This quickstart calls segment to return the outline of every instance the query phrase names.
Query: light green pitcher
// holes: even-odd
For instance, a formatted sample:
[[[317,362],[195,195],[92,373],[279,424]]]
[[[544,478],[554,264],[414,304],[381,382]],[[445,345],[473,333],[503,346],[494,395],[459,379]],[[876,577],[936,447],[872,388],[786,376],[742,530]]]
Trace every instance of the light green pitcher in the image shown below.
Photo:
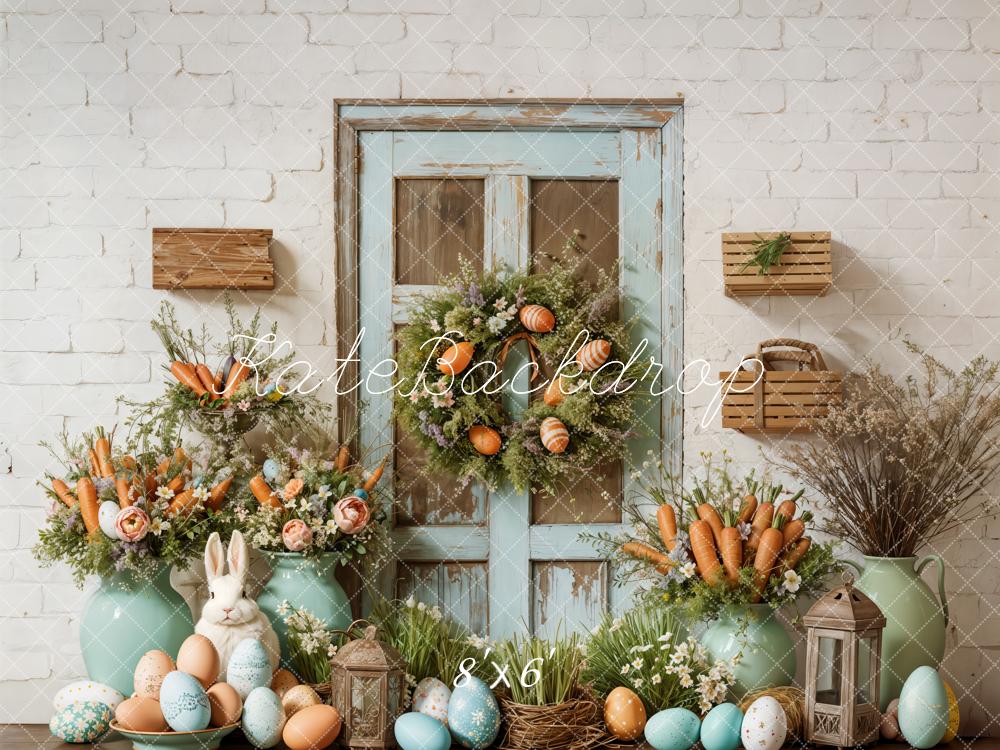
[[[899,697],[904,681],[918,667],[926,665],[938,669],[944,654],[945,636],[948,620],[948,607],[944,585],[945,567],[939,555],[927,555],[918,561],[916,557],[889,558],[864,556],[864,569],[850,562],[861,573],[856,588],[866,594],[879,606],[886,618],[886,626],[883,632],[880,685],[880,706],[883,711],[892,699]],[[939,600],[919,575],[930,562],[937,563]]]
[[[701,641],[714,660],[727,660],[739,654],[740,659],[734,671],[736,681],[732,689],[734,696],[739,699],[749,692],[766,688],[790,685],[794,680],[797,663],[794,643],[780,622],[776,620],[774,610],[767,604],[753,604],[746,608],[728,608],[721,617],[710,624],[701,637]]]

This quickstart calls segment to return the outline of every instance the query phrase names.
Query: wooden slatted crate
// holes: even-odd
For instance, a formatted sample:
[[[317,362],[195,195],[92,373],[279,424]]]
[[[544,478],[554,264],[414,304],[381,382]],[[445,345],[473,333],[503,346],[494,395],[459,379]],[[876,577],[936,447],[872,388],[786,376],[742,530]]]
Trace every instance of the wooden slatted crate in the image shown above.
[[[765,233],[743,232],[739,233],[722,233],[722,253],[725,294],[732,297],[757,296],[823,296],[832,284],[831,232],[790,232],[792,245],[783,253],[780,262],[770,267],[767,274],[758,274],[758,267],[745,265],[753,255],[753,244],[761,239],[772,239],[778,236],[778,232]]]
[[[757,354],[745,357],[740,370],[719,373],[723,384],[722,413],[722,426],[746,433],[770,433],[783,434],[814,431],[816,421],[826,416],[830,406],[843,400],[842,373],[828,370],[821,354],[815,345],[791,339],[772,339],[760,343]],[[792,362],[800,368],[792,371],[773,369],[774,362]],[[770,347],[793,347],[777,351],[764,351]],[[758,362],[764,367],[761,375]]]
[[[269,290],[274,288],[274,271],[268,248],[273,231],[268,229],[179,228],[153,228],[152,233],[153,273],[153,287],[157,289],[224,289]]]

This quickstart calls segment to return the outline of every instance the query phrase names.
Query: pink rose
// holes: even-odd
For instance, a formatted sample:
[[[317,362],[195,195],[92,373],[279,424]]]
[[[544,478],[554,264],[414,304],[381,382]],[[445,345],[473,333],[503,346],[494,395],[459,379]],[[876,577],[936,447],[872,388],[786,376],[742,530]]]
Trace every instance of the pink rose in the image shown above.
[[[370,519],[370,510],[367,503],[362,499],[354,495],[345,497],[338,501],[333,510],[333,517],[340,530],[347,534],[354,534],[364,530]]]
[[[150,519],[146,512],[137,506],[131,506],[120,510],[115,519],[115,528],[120,538],[125,541],[134,543],[142,540],[148,534]]]
[[[303,550],[312,543],[313,533],[310,527],[303,521],[299,519],[292,519],[285,524],[282,530],[282,538],[285,545],[288,550],[294,552],[299,552]]]

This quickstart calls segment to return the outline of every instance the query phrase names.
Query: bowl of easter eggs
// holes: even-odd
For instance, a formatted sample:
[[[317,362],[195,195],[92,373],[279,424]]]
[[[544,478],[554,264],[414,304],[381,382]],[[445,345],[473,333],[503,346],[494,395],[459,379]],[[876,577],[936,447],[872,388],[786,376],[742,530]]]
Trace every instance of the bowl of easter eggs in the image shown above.
[[[111,728],[130,740],[136,750],[151,750],[155,748],[159,750],[213,750],[218,747],[222,739],[238,728],[239,724],[235,723],[224,727],[210,727],[203,730],[184,732],[141,732],[125,729],[116,721],[111,721]]]

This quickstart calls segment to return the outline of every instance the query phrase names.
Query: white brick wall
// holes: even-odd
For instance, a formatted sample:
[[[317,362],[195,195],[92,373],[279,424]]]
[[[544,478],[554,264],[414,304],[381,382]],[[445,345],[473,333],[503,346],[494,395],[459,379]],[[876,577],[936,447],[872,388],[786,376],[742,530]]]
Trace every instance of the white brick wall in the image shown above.
[[[53,692],[83,669],[74,641],[81,600],[61,568],[40,575],[29,553],[45,504],[33,483],[50,462],[37,440],[116,418],[115,394],[149,397],[162,377],[148,321],[163,295],[150,289],[149,228],[155,224],[273,226],[279,275],[276,293],[244,295],[241,305],[264,304],[313,360],[329,355],[333,315],[331,101],[345,97],[685,96],[686,357],[732,364],[759,335],[794,335],[820,343],[833,364],[849,368],[868,356],[895,367],[904,361],[895,332],[909,333],[954,363],[983,352],[997,358],[1000,188],[1000,13],[993,0],[609,0],[136,0],[132,2],[13,0],[0,15],[0,226],[0,332],[0,469],[0,487],[9,513],[0,533],[0,721],[47,721]],[[963,533],[975,544],[943,545],[954,600],[948,669],[961,697],[966,730],[978,731],[1000,710],[1000,682],[994,661],[1000,592],[997,524],[993,523]],[[774,228],[831,229],[836,239],[836,289],[824,299],[733,301],[721,295],[718,232]],[[754,462],[760,443],[699,425],[708,399],[691,397],[686,415],[686,451],[730,449],[740,461]],[[196,310],[220,322],[214,293],[175,295],[184,316]]]

